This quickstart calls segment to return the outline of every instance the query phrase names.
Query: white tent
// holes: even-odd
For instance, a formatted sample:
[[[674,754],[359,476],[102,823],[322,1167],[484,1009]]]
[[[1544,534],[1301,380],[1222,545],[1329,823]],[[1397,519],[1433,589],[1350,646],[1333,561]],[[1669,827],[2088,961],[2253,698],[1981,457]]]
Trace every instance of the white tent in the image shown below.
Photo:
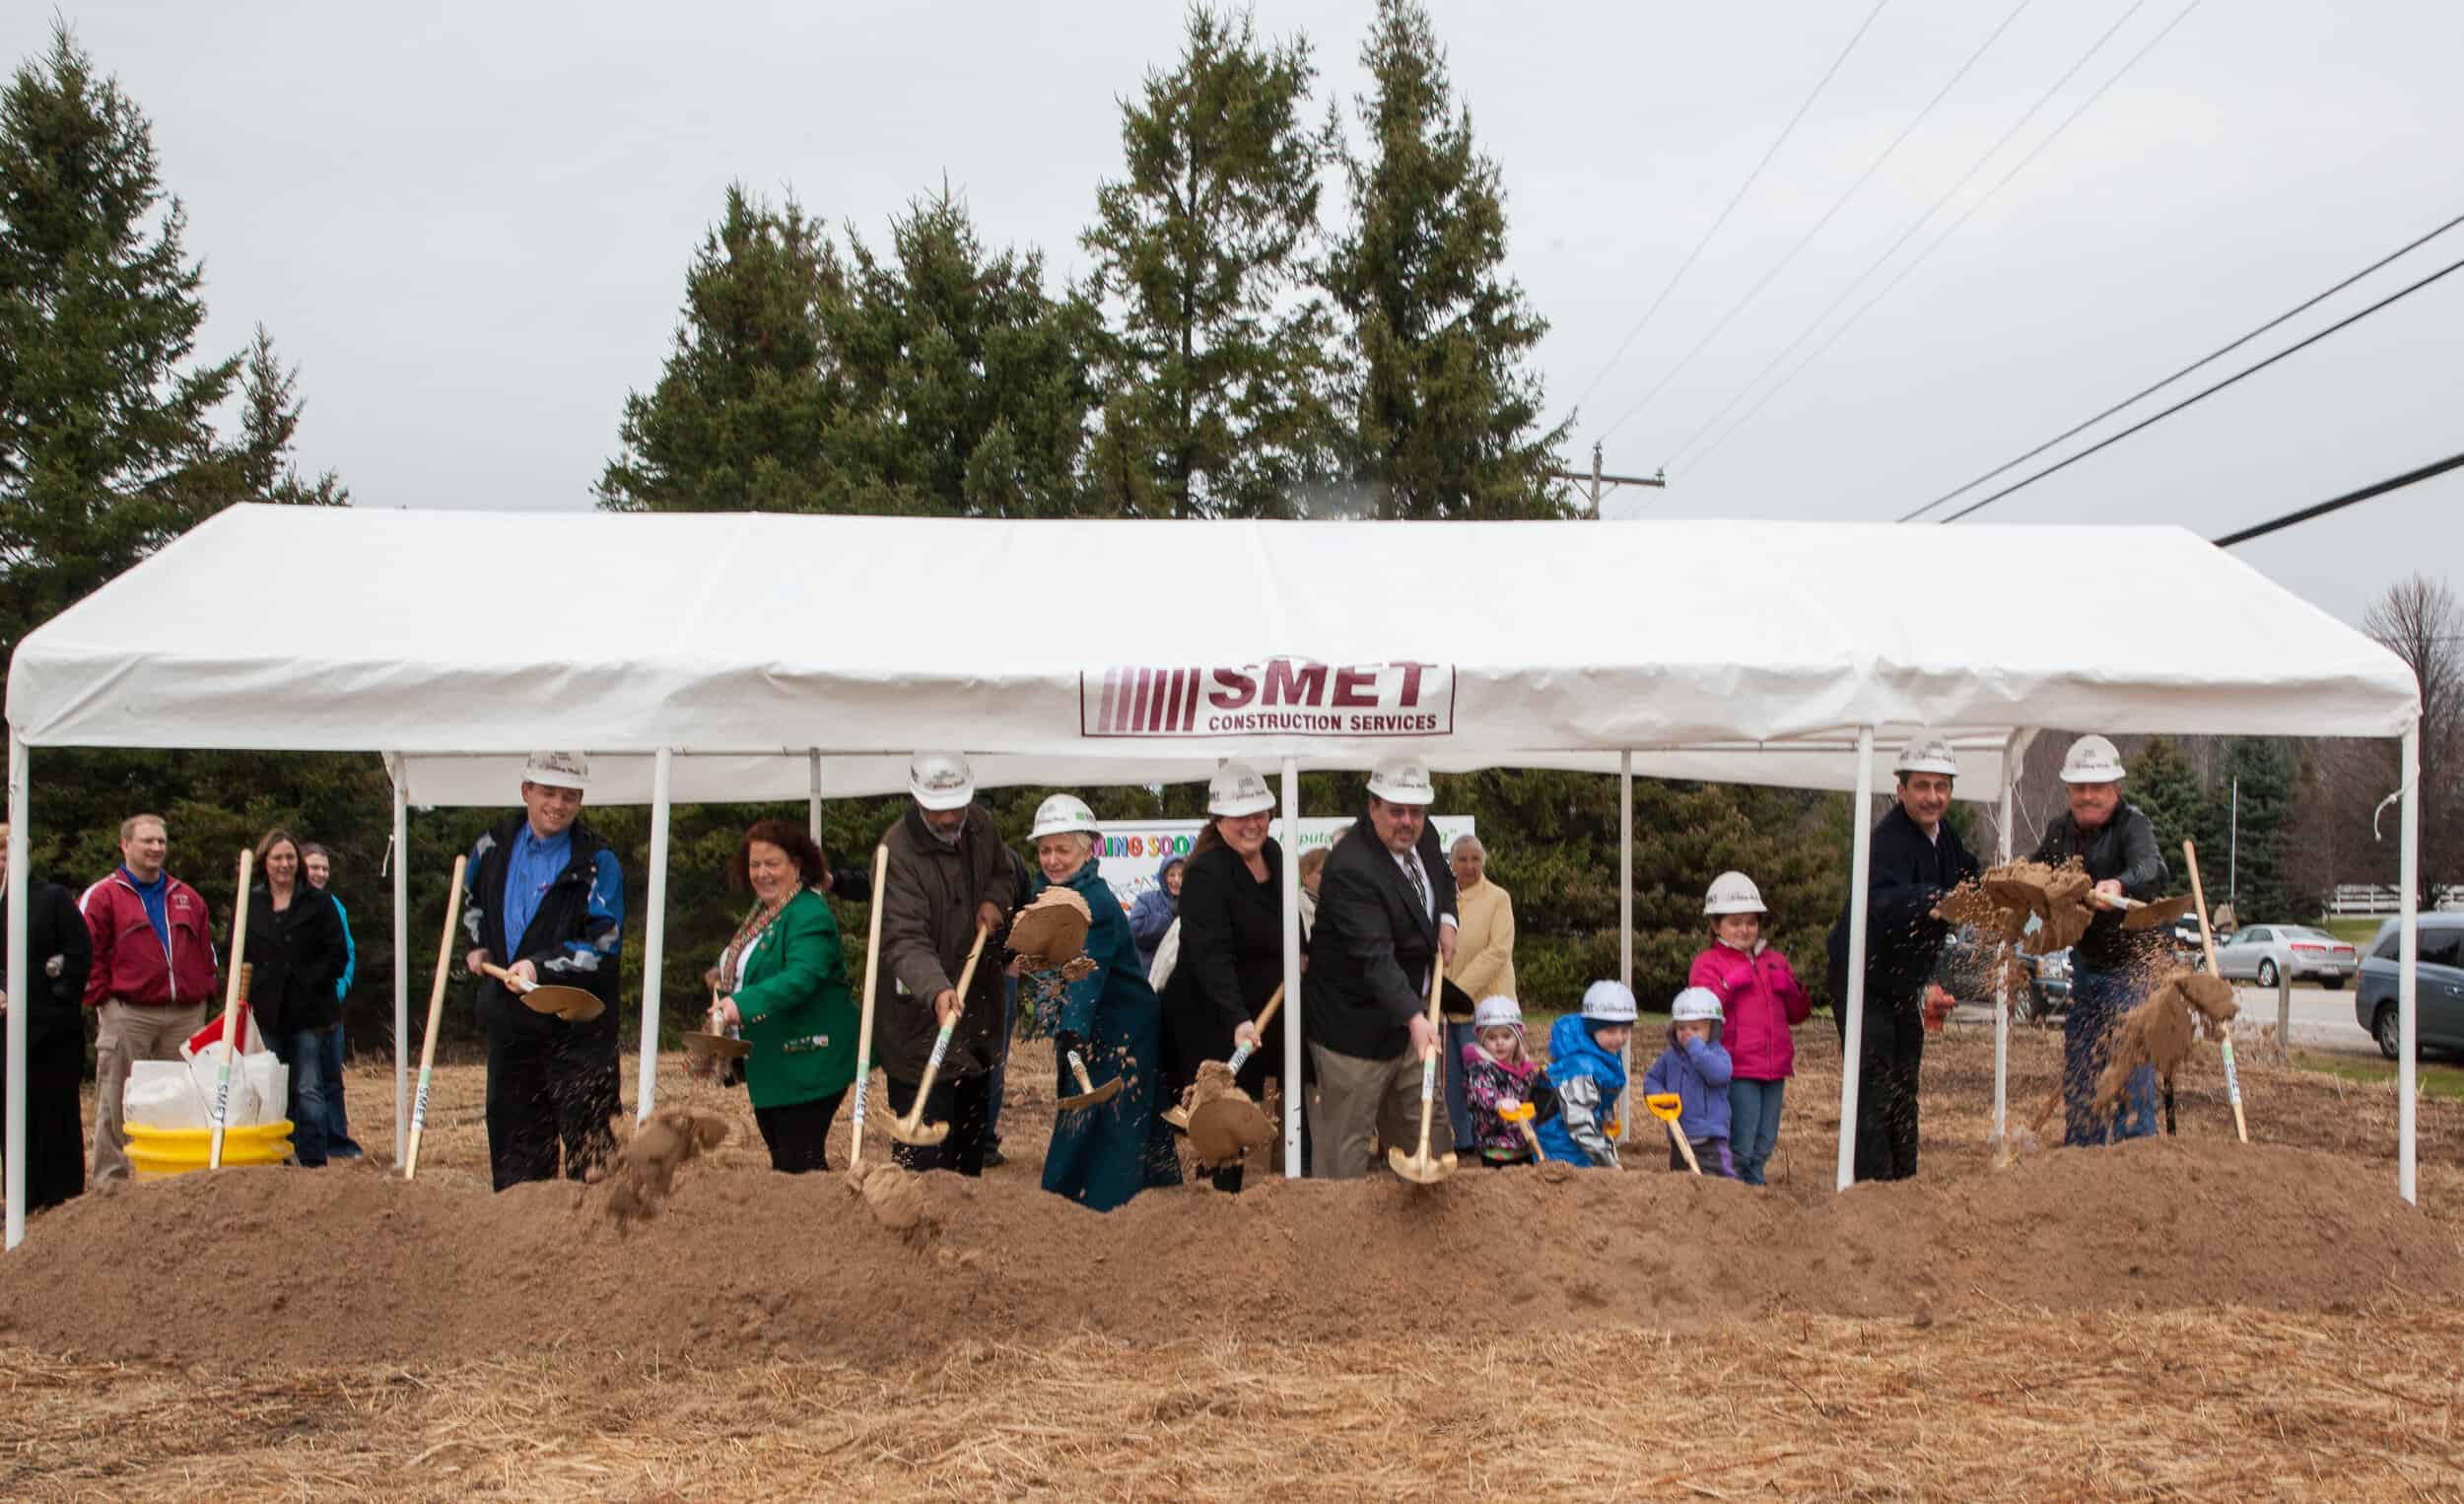
[[[1962,793],[2008,795],[2006,755],[2028,728],[2405,737],[2409,771],[2419,703],[2410,672],[2390,652],[2187,532],[2172,528],[1944,527],[1710,521],[1627,523],[1222,523],[405,512],[240,507],[221,514],[28,636],[7,686],[13,862],[24,859],[30,747],[77,745],[391,753],[398,832],[408,803],[512,802],[520,753],[545,745],[587,750],[606,782],[593,798],[653,802],[644,1001],[646,1044],[656,1041],[669,803],[675,799],[820,797],[899,789],[909,749],[952,745],[976,754],[986,782],[1092,784],[1202,778],[1225,755],[1281,764],[1285,818],[1297,818],[1297,772],[1412,749],[1440,768],[1574,766],[1871,793],[1897,741],[1921,726],[1950,731],[1962,747]],[[348,603],[308,640],[249,583],[274,574],[332,582]],[[1126,638],[1078,604],[1098,589],[1149,591],[1155,603]],[[2400,1187],[2413,1195],[2412,1050],[2404,1063]],[[1852,870],[1859,952],[1869,832],[1860,828]],[[406,1043],[407,944],[396,943],[397,1046]],[[22,1080],[23,1012],[10,1010],[9,1079]],[[22,1143],[23,1092],[11,1093],[7,1143]],[[2404,846],[2408,896],[2415,844],[2408,772]],[[1848,1003],[1852,1048],[1861,1028],[1862,966]],[[1287,919],[1287,975],[1298,976],[1297,925]],[[11,889],[8,922],[23,936],[22,889]],[[2403,1018],[2414,1025],[2408,938]]]

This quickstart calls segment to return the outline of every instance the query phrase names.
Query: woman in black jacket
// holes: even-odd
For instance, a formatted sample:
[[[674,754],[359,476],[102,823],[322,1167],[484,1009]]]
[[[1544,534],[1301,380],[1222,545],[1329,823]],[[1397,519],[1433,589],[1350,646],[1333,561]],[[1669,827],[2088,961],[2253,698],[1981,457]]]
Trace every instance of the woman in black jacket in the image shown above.
[[[1281,1069],[1284,1010],[1280,1008],[1261,1037],[1253,1022],[1282,980],[1282,853],[1268,836],[1273,796],[1257,772],[1236,761],[1226,763],[1208,786],[1209,823],[1195,845],[1184,872],[1179,911],[1179,957],[1162,994],[1169,1100],[1177,1100],[1206,1060],[1226,1060],[1239,1043],[1257,1047],[1236,1077],[1243,1089],[1256,1098],[1270,1074]],[[1216,1189],[1237,1193],[1243,1180],[1240,1165],[1214,1171]]]
[[[269,830],[256,846],[256,864],[265,880],[250,893],[245,959],[252,968],[248,1002],[257,1027],[289,1071],[287,1114],[291,1122],[294,1158],[302,1167],[321,1167],[327,1162],[327,1111],[323,1036],[340,1022],[335,987],[349,956],[343,923],[332,898],[305,882],[298,842],[286,829]]]
[[[85,1151],[78,1094],[85,1050],[83,996],[92,963],[92,940],[73,897],[64,887],[9,869],[5,855],[9,826],[0,821],[0,901],[13,881],[25,883],[29,939],[24,995],[0,998],[0,1021],[8,1008],[23,1008],[27,1016],[27,1206],[38,1211],[81,1194],[85,1186]],[[0,978],[4,978],[9,950],[6,924],[0,924]],[[0,1114],[5,1114],[8,1095],[0,1082]]]

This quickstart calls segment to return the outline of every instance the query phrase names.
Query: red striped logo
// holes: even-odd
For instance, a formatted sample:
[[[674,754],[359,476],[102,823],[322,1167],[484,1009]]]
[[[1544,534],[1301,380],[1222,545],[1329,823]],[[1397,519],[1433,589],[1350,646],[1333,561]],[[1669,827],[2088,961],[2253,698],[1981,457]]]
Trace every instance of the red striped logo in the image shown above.
[[[1095,716],[1085,730],[1097,735],[1157,735],[1187,734],[1194,731],[1203,674],[1197,666],[1168,668],[1118,666],[1105,670]]]
[[[1295,658],[1272,658],[1260,663],[1206,667],[1116,665],[1080,677],[1081,734],[1096,737],[1183,737],[1278,735],[1359,737],[1418,737],[1453,733],[1453,670],[1450,665],[1401,660],[1386,663],[1335,664]]]

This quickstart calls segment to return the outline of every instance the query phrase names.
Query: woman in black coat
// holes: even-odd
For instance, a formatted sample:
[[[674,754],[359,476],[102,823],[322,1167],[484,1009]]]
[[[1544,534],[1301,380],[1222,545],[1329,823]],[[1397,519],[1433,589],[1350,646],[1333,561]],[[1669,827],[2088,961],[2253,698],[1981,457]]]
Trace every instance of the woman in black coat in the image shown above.
[[[6,1006],[27,1011],[27,1206],[37,1211],[82,1194],[85,1183],[85,1158],[79,1093],[84,1058],[83,995],[92,963],[92,940],[74,900],[66,889],[30,873],[26,876],[29,943],[25,995],[8,997]],[[6,858],[7,824],[0,822],[0,901],[17,875],[9,870]],[[0,978],[4,978],[9,945],[5,924],[0,924]],[[6,1112],[6,1083],[0,1080],[0,1113]]]
[[[1209,825],[1201,832],[1184,871],[1179,913],[1179,957],[1162,994],[1168,1092],[1175,1101],[1207,1060],[1226,1060],[1240,1042],[1257,1045],[1236,1078],[1243,1089],[1257,1098],[1269,1075],[1281,1069],[1285,1010],[1280,1008],[1261,1037],[1253,1022],[1282,980],[1282,853],[1267,835],[1273,798],[1260,775],[1240,762],[1228,762],[1208,785]],[[1242,1167],[1235,1165],[1214,1172],[1217,1190],[1240,1190]]]
[[[349,956],[342,919],[331,897],[308,884],[302,871],[299,845],[287,830],[268,831],[256,848],[256,864],[266,880],[251,892],[245,959],[252,968],[248,999],[257,1027],[289,1071],[287,1114],[291,1122],[294,1159],[303,1167],[322,1167],[328,1158],[324,1035],[340,1022],[335,987]]]

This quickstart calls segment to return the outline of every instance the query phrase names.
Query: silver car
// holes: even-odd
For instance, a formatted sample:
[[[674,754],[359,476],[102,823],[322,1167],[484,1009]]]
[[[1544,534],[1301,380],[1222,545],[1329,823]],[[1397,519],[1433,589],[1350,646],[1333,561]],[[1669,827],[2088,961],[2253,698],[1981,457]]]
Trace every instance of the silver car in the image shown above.
[[[2219,943],[2218,964],[2226,979],[2251,980],[2263,987],[2275,987],[2283,976],[2296,981],[2315,980],[2331,990],[2338,990],[2361,969],[2357,947],[2309,926],[2260,924],[2245,927]]]

